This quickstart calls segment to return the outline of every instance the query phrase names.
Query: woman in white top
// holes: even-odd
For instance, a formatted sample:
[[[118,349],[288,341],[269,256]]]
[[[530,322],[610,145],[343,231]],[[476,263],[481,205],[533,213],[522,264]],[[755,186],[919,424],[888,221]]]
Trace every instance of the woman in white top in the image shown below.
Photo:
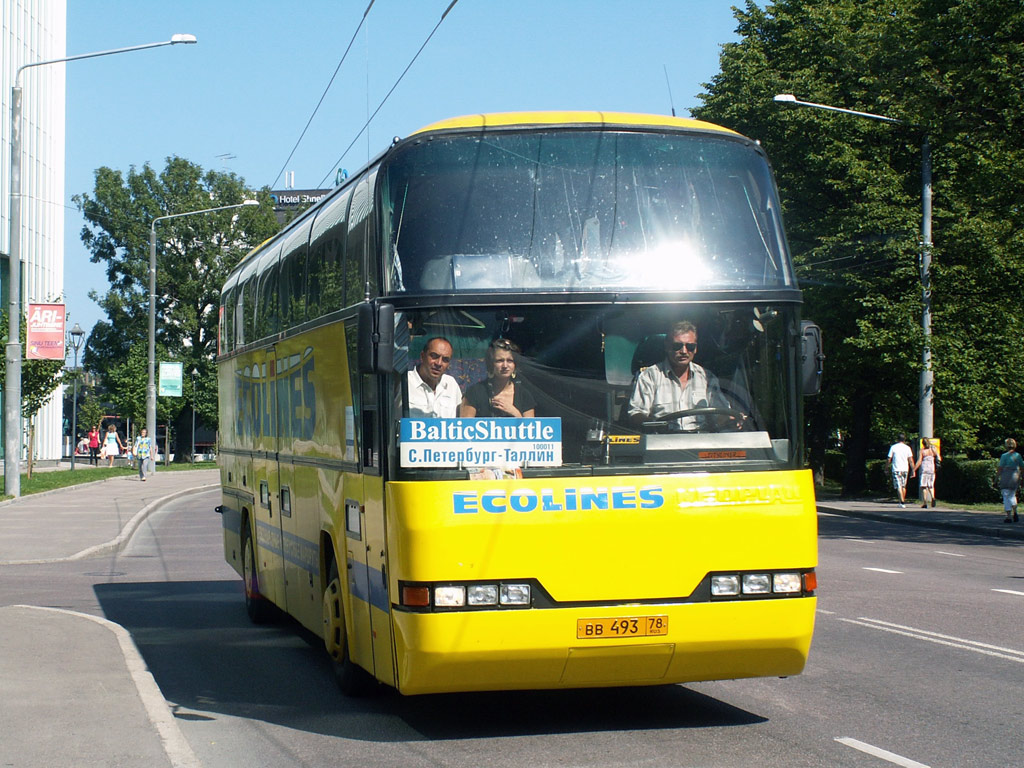
[[[109,459],[109,467],[114,467],[114,460],[124,449],[124,445],[120,438],[115,425],[111,423],[108,427],[105,435],[103,444],[104,456]]]

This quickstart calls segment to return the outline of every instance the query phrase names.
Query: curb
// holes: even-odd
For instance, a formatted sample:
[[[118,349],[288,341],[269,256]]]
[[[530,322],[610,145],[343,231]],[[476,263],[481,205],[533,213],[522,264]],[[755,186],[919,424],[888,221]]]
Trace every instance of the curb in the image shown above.
[[[129,632],[119,624],[97,616],[67,609],[19,604],[10,607],[50,612],[88,620],[106,628],[115,635],[128,673],[135,687],[150,722],[157,732],[161,745],[174,768],[201,768],[201,764],[181,730],[164,697]]]
[[[899,524],[923,528],[929,528],[964,533],[1003,539],[1024,540],[1024,530],[1015,530],[1011,528],[995,528],[973,525],[967,523],[937,519],[923,519],[907,518],[880,512],[875,512],[832,506],[818,502],[816,505],[818,510],[837,515]]]
[[[90,547],[67,557],[1,561],[0,565],[16,565],[47,564],[76,561],[111,552],[119,551],[127,542],[146,518],[160,507],[177,499],[188,495],[202,493],[220,487],[220,482],[177,491],[154,500],[139,510],[124,526],[116,538]],[[117,480],[121,478],[109,478],[109,480]]]

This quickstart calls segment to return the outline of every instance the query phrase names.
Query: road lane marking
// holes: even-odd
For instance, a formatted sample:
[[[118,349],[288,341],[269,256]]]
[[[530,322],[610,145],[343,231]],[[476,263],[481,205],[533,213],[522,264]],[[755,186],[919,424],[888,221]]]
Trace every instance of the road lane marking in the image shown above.
[[[967,557],[963,554],[940,551],[935,551],[936,554],[951,556],[956,557]]]
[[[849,737],[842,737],[834,740],[849,747],[850,747],[900,766],[904,768],[931,768],[927,765],[872,745]]]
[[[947,646],[975,652],[1024,664],[1024,651],[992,645],[957,637],[859,616],[858,620],[840,618],[841,621]]]
[[[822,609],[817,609],[817,611],[815,612],[825,615],[835,615],[835,612]]]
[[[994,588],[992,591],[1014,595],[1020,596],[1024,596],[1024,592],[1012,590],[1004,589],[998,589]]]
[[[901,571],[887,569],[874,567],[864,567],[863,570],[865,570],[883,573],[892,574],[903,574],[903,572]]]

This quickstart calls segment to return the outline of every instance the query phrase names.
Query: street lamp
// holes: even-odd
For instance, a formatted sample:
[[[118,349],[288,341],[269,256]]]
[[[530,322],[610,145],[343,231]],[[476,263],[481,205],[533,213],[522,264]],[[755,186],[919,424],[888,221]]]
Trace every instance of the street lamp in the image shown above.
[[[248,206],[259,206],[259,201],[249,199],[240,203],[155,217],[151,222],[149,246],[149,297],[148,320],[148,372],[147,395],[146,426],[149,434],[155,441],[156,431],[156,393],[155,372],[156,304],[156,225],[159,221],[220,211]]]
[[[928,135],[924,134],[922,142],[922,208],[920,281],[922,290],[922,323],[923,337],[922,366],[919,383],[919,438],[933,438],[933,410],[934,400],[931,346],[931,297],[930,272],[932,256],[932,202],[931,153]],[[893,124],[918,128],[922,127],[902,120],[881,115],[799,100],[792,94],[779,94],[774,97],[774,102],[837,112]]]
[[[196,378],[198,375],[198,370],[194,367],[191,372],[193,389],[192,398],[192,426],[191,457],[191,461],[195,463],[195,440],[196,390]]]
[[[30,68],[177,44],[193,44],[198,41],[192,34],[174,34],[170,40],[83,54],[56,59],[33,62],[19,66],[14,77],[11,95],[11,130],[10,137],[11,159],[11,177],[9,195],[9,258],[8,287],[9,293],[8,336],[5,348],[6,372],[4,395],[4,464],[5,494],[20,497],[21,405],[22,384],[21,379],[22,354],[20,341],[21,285],[21,138],[22,90],[19,82],[22,71]]]
[[[72,439],[71,462],[71,471],[75,471],[75,462],[77,446],[77,404],[78,382],[78,355],[83,343],[85,333],[78,323],[75,324],[69,333],[70,340],[69,342],[74,354],[73,360],[74,380],[73,403]]]

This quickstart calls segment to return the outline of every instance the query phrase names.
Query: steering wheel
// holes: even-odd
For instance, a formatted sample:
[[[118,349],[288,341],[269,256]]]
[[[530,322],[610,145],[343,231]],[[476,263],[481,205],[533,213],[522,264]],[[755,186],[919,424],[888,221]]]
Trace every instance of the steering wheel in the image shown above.
[[[641,427],[645,433],[663,433],[675,431],[670,428],[674,425],[675,420],[686,417],[707,416],[718,416],[735,419],[736,430],[742,430],[746,421],[746,415],[733,409],[718,407],[700,407],[681,410],[661,416],[656,420],[642,422]],[[720,429],[710,428],[708,422],[701,427],[679,430],[680,432],[689,433],[716,431],[723,431]]]
[[[658,417],[658,421],[673,421],[680,418],[691,416],[705,416],[716,415],[738,417],[742,417],[742,414],[730,408],[712,407],[700,407],[681,410]]]

